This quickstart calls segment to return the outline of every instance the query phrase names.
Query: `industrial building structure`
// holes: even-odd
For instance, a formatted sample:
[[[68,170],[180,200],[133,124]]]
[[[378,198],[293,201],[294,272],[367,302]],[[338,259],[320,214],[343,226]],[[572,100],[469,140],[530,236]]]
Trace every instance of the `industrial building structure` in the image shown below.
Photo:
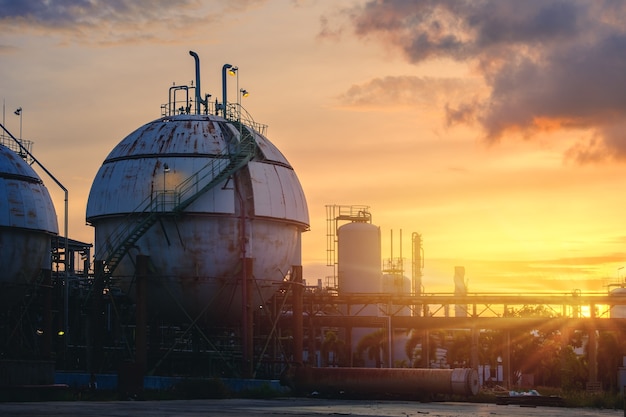
[[[455,271],[455,295],[427,294],[421,281],[424,262],[422,235],[411,234],[412,278],[405,277],[402,254],[383,263],[380,232],[367,206],[327,206],[327,259],[334,275],[323,284],[307,285],[302,273],[301,236],[309,227],[307,201],[294,169],[266,136],[267,126],[255,122],[239,103],[243,90],[239,90],[236,104],[227,100],[227,76],[239,70],[228,63],[222,67],[222,100],[212,103],[200,88],[199,57],[191,51],[196,67],[196,85],[171,87],[160,118],[144,125],[125,137],[106,157],[93,182],[85,216],[94,229],[96,247],[67,237],[67,206],[64,234],[59,233],[55,210],[44,184],[28,163],[36,160],[24,140],[15,138],[5,127],[0,152],[0,199],[7,202],[0,212],[1,268],[0,373],[8,384],[50,383],[50,370],[90,374],[113,373],[140,386],[142,375],[265,378],[278,378],[291,364],[327,367],[330,353],[340,354],[323,343],[331,332],[348,347],[347,370],[332,371],[346,380],[361,378],[355,366],[394,368],[412,359],[402,356],[409,333],[420,332],[424,344],[428,343],[427,331],[438,329],[463,329],[473,332],[469,371],[431,372],[436,363],[425,345],[420,370],[406,375],[412,382],[435,377],[438,387],[450,382],[454,393],[476,394],[477,335],[480,330],[538,326],[538,320],[506,317],[510,306],[534,304],[561,306],[563,315],[548,325],[562,330],[587,329],[592,336],[596,329],[623,329],[626,324],[622,316],[607,320],[579,315],[582,306],[593,312],[601,305],[618,312],[619,305],[626,305],[626,297],[579,294],[513,296],[468,294],[462,266]],[[386,345],[383,356],[361,359],[356,354],[363,347],[362,340],[377,332]],[[512,381],[505,354],[504,373],[509,385]],[[321,373],[319,379],[332,380],[335,376]],[[590,370],[590,382],[598,378]]]

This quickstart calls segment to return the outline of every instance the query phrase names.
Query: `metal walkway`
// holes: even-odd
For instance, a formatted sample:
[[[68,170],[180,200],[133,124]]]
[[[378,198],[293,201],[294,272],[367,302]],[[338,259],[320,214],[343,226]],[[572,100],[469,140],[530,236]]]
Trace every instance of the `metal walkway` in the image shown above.
[[[254,157],[256,150],[256,142],[250,129],[243,125],[238,127],[242,134],[238,143],[233,152],[229,152],[228,147],[218,157],[214,158],[202,168],[179,184],[171,191],[161,191],[149,196],[139,204],[137,208],[127,215],[126,220],[119,225],[108,238],[105,247],[97,248],[96,259],[104,260],[105,278],[110,278],[126,254],[151,227],[163,217],[179,215],[188,207],[205,193],[220,184],[245,166]]]

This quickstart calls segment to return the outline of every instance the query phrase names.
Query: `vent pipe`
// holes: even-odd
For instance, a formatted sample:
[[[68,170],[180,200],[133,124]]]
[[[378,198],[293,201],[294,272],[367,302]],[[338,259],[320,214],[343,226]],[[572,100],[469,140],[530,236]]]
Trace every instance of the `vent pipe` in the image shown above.
[[[226,73],[229,68],[233,68],[231,64],[224,64],[222,68],[222,94],[223,98],[222,103],[222,115],[226,120],[227,118],[227,98],[226,77]]]
[[[196,110],[196,114],[200,115],[200,104],[207,106],[207,100],[201,98],[200,73],[200,69],[199,56],[193,51],[189,51],[189,54],[194,58],[195,62],[196,88],[195,86],[196,107],[195,105]]]

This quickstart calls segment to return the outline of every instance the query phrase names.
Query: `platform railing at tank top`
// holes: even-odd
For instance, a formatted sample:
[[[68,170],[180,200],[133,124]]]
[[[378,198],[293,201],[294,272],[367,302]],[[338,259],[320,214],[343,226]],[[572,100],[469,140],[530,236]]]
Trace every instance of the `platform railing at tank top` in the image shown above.
[[[33,142],[29,140],[17,139],[21,144],[27,151],[28,153],[25,153],[22,149],[11,137],[6,135],[3,130],[0,136],[0,144],[8,148],[17,154],[25,160],[31,166],[33,162],[32,156],[28,154],[32,152]]]
[[[246,109],[238,103],[229,103],[228,107],[227,116],[227,120],[239,122],[256,132],[260,134],[265,136],[267,131],[268,126],[264,124],[256,123],[252,117]]]
[[[264,136],[266,135],[268,127],[267,125],[256,122],[254,120],[248,111],[238,103],[228,103],[225,119],[231,121],[239,121],[256,132]],[[187,101],[176,101],[176,102],[161,105],[161,117],[170,117],[174,115],[192,114],[196,114],[195,104],[193,101],[189,107]],[[218,113],[218,108],[221,108],[221,103],[216,104],[213,102],[209,102],[205,109],[201,110],[201,114],[206,114],[217,115],[221,110]]]

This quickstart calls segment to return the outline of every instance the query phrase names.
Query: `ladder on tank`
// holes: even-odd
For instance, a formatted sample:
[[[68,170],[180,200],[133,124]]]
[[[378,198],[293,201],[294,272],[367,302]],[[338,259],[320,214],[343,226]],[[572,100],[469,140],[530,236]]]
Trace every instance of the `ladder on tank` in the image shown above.
[[[174,191],[162,191],[156,193],[156,198],[151,195],[142,202],[133,212],[128,215],[126,221],[120,224],[108,238],[105,247],[98,251],[102,257],[106,253],[109,253],[104,259],[105,280],[109,279],[124,257],[142,236],[162,217],[180,214],[201,196],[224,181],[244,167],[254,157],[256,150],[256,143],[253,135],[248,128],[242,125],[240,130],[242,134],[234,152],[230,152],[228,146],[217,158],[213,158],[210,162],[175,187]]]

